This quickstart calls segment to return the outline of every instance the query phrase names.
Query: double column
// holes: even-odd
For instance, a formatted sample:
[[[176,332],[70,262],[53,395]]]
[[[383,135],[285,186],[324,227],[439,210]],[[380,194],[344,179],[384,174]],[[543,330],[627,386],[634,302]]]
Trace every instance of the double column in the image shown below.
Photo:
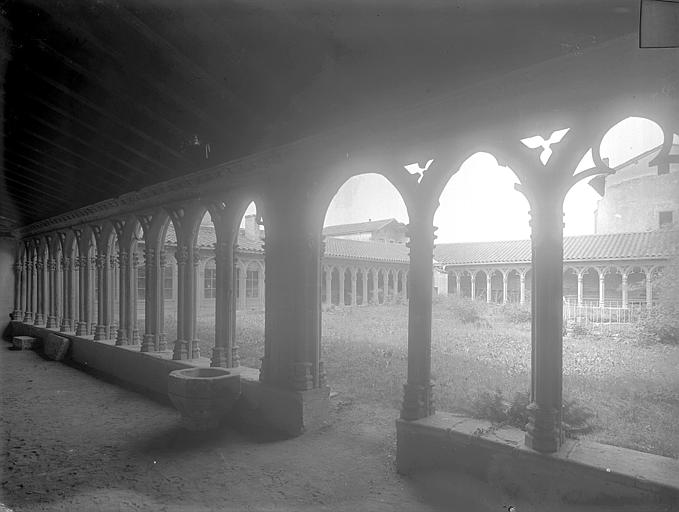
[[[432,267],[434,243],[433,210],[423,196],[410,213],[409,233],[410,263],[409,278],[408,357],[407,381],[404,387],[404,395],[400,418],[407,420],[415,420],[434,414],[433,385],[431,381],[431,337],[432,315],[432,292],[433,280]]]
[[[52,258],[47,261],[49,285],[49,309],[46,327],[52,329],[58,329],[58,311],[59,307],[58,303],[60,299],[58,291],[59,287],[58,270],[57,259]]]
[[[145,238],[144,257],[145,297],[145,331],[142,339],[141,352],[151,352],[159,350],[166,350],[166,345],[165,334],[163,333],[164,321],[161,269],[160,263],[161,255],[157,248],[153,246],[153,237]],[[179,330],[180,320],[178,316],[177,321]],[[182,298],[178,293],[178,301]]]
[[[63,314],[62,314],[60,330],[62,332],[71,332],[74,330],[73,319],[73,315],[75,307],[74,278],[73,273],[74,263],[72,258],[68,257],[64,257],[62,260],[62,277],[63,281],[62,286],[62,298]]]
[[[14,310],[11,316],[12,320],[19,321],[23,320],[23,309],[24,307],[22,303],[23,299],[23,282],[25,274],[24,270],[25,266],[23,261],[17,261],[14,266],[15,275],[14,288]]]
[[[89,326],[90,310],[91,305],[90,300],[90,278],[91,274],[90,269],[90,259],[85,252],[85,256],[79,257],[79,310],[78,321],[76,329],[76,335],[82,336],[90,334]],[[105,339],[103,338],[97,338],[95,333],[95,339]],[[101,301],[98,306],[101,307]],[[101,288],[101,281],[99,281],[100,285]]]
[[[97,293],[98,306],[97,315],[97,323],[94,338],[96,340],[101,340],[110,338],[110,301],[109,303],[110,295],[109,289],[110,283],[110,261],[108,251],[100,249],[97,254],[96,258],[97,278],[98,286]],[[89,272],[85,273],[89,276]]]
[[[27,257],[25,265],[26,267],[25,293],[26,299],[23,320],[24,323],[33,323],[33,314],[35,310],[35,293],[36,271],[35,262],[31,257]]]
[[[193,245],[179,242],[175,254],[177,265],[178,286],[177,309],[177,339],[174,344],[173,359],[177,360],[192,359],[200,357],[199,345],[196,336],[196,280],[199,258],[198,249],[193,247]],[[182,236],[178,233],[178,239]]]

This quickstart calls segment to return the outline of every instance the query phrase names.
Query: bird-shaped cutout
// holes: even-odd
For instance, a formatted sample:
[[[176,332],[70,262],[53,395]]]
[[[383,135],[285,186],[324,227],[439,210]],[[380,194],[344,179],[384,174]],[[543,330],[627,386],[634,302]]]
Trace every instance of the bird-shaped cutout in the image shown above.
[[[553,152],[550,145],[560,142],[570,129],[570,128],[560,130],[554,131],[546,141],[540,136],[535,136],[523,139],[520,140],[524,145],[531,149],[543,148],[539,158],[543,165],[546,165]]]
[[[405,168],[409,173],[413,174],[419,174],[418,183],[420,183],[423,177],[424,172],[429,168],[432,163],[433,163],[434,159],[429,159],[424,167],[420,167],[419,162],[413,163],[405,166]]]

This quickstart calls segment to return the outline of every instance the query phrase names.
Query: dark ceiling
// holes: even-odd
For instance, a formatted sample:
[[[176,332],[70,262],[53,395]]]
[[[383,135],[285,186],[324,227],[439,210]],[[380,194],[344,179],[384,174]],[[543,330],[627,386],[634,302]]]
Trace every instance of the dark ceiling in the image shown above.
[[[392,1],[192,1],[34,0],[2,3],[2,66],[4,70],[1,222],[23,225],[196,170],[347,123],[399,109],[522,68],[567,54],[582,52],[637,30],[639,13],[636,0],[570,0],[558,1],[480,0],[428,2]]]

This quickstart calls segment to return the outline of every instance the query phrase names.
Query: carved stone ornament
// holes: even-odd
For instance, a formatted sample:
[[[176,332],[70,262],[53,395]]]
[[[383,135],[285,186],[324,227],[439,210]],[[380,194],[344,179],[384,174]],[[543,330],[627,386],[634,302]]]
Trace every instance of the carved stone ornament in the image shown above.
[[[129,255],[126,251],[121,251],[118,255],[119,264],[121,268],[124,268],[128,266],[130,260],[129,259]]]
[[[149,248],[145,248],[144,254],[145,264],[147,267],[151,267],[155,266],[156,262],[156,257],[157,257],[155,249],[151,247],[147,247]]]
[[[183,246],[178,246],[176,251],[175,252],[174,256],[176,260],[178,265],[182,265],[187,263],[188,262],[189,254],[188,248],[186,246],[182,245]]]

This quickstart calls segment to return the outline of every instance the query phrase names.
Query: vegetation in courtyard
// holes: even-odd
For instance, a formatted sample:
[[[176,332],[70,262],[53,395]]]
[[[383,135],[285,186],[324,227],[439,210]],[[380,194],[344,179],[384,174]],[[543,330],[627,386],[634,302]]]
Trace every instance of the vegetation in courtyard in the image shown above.
[[[658,303],[646,315],[639,324],[639,335],[641,339],[652,342],[658,342],[666,344],[679,345],[679,255],[668,262],[661,274],[654,282],[654,286],[657,290],[658,296]]]
[[[604,336],[588,332],[575,336],[569,331],[564,340],[564,415],[567,433],[596,441],[679,458],[679,346],[639,342],[634,329]],[[437,410],[482,416],[496,422],[523,427],[527,421],[526,409],[530,384],[530,321],[517,321],[515,312],[506,307],[478,303],[464,306],[479,313],[481,319],[464,322],[471,314],[452,314],[459,299],[439,298],[434,304],[432,330],[432,370]],[[407,305],[337,308],[323,313],[323,356],[330,385],[343,402],[375,403],[400,408],[407,371]],[[242,365],[259,368],[263,350],[264,316],[262,312],[238,311],[237,336]],[[213,325],[198,325],[201,340],[214,339]],[[209,355],[213,341],[203,341],[202,354]]]

